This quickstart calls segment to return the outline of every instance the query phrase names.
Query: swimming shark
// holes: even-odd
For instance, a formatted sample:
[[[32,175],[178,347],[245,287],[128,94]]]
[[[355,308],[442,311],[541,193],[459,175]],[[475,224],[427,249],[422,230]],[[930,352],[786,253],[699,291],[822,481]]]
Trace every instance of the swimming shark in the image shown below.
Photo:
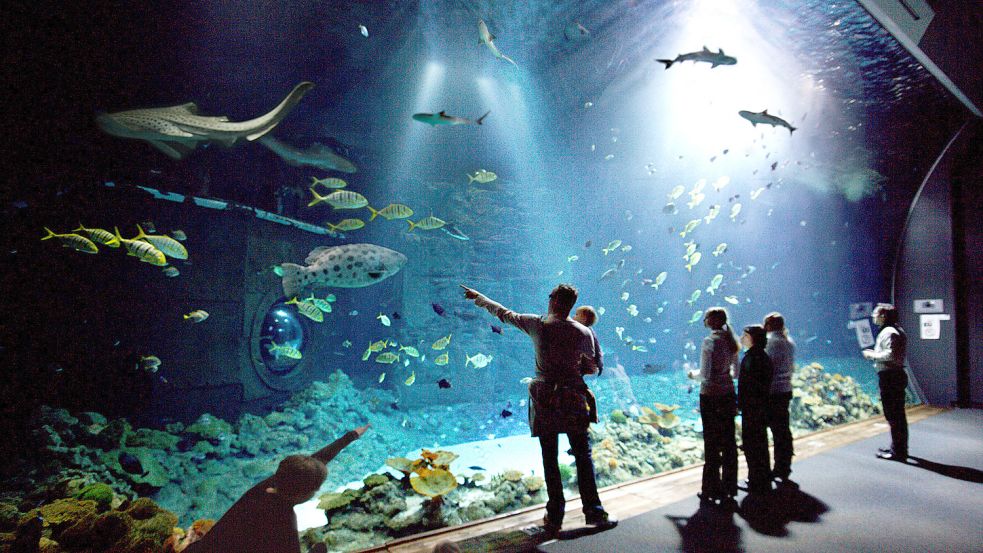
[[[753,112],[742,110],[738,112],[741,117],[751,122],[755,128],[757,124],[766,124],[775,127],[781,126],[789,129],[790,134],[796,130],[789,122],[779,117],[769,114],[766,108],[761,112]]]
[[[291,263],[282,263],[282,285],[285,296],[289,298],[300,295],[305,290],[322,287],[361,288],[377,283],[397,273],[407,263],[407,258],[404,254],[384,247],[371,244],[345,244],[337,246],[325,246],[316,248],[309,253],[304,266]]]
[[[436,114],[430,113],[418,113],[413,115],[412,118],[417,121],[429,124],[433,126],[440,125],[449,125],[476,124],[481,125],[483,120],[490,112],[490,110],[475,121],[462,117],[447,115],[444,110]]]
[[[348,173],[357,173],[357,168],[352,162],[336,153],[329,147],[319,143],[314,143],[303,151],[277,139],[271,135],[266,135],[256,141],[270,150],[288,164],[292,166],[310,166],[325,170],[338,171]]]
[[[656,61],[665,64],[665,70],[675,63],[686,61],[711,63],[711,69],[721,65],[735,65],[737,62],[736,58],[725,55],[724,51],[721,49],[716,53],[711,52],[705,45],[702,50],[690,53],[680,54],[674,59],[657,59]]]
[[[227,116],[199,116],[197,106],[194,102],[168,107],[139,109],[110,113],[99,114],[96,118],[97,123],[106,133],[123,138],[132,138],[146,141],[172,158],[180,159],[190,152],[201,142],[215,141],[231,146],[243,138],[250,141],[257,140],[274,128],[297,104],[314,85],[310,82],[301,82],[270,112],[255,119],[239,122],[230,122]]]
[[[479,34],[480,40],[479,44],[485,44],[496,58],[502,59],[513,64],[514,66],[518,66],[513,60],[501,53],[493,41],[497,38],[491,34],[487,26],[483,20],[479,18]]]

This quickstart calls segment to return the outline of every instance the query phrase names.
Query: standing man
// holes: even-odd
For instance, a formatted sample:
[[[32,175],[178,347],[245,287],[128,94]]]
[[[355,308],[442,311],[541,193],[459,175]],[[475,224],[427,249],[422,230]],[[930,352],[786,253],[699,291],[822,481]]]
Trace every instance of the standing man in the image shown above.
[[[558,461],[558,435],[566,432],[576,461],[577,477],[586,523],[593,526],[612,527],[618,523],[603,509],[597,490],[588,433],[591,414],[587,401],[588,388],[583,380],[584,366],[593,366],[595,355],[592,332],[569,317],[578,295],[574,286],[560,283],[549,295],[547,315],[519,314],[462,285],[465,297],[505,322],[525,332],[532,340],[536,356],[536,378],[530,383],[529,419],[532,435],[540,439],[548,498],[544,526],[548,537],[558,536],[565,510],[565,503]]]
[[[790,428],[789,406],[792,396],[791,380],[794,369],[795,344],[788,336],[783,316],[777,312],[772,312],[765,316],[763,325],[766,332],[767,342],[765,350],[773,366],[773,373],[767,409],[767,424],[772,433],[774,442],[774,466],[772,470],[772,477],[779,485],[793,485],[789,479],[793,454],[793,440]]]
[[[874,323],[881,327],[873,350],[866,349],[862,352],[865,358],[873,361],[878,373],[883,412],[890,428],[892,444],[890,448],[881,448],[877,454],[878,458],[906,462],[908,454],[908,430],[905,409],[905,396],[908,380],[904,367],[907,340],[905,332],[898,324],[898,313],[896,307],[890,304],[880,303],[875,308],[872,314]]]

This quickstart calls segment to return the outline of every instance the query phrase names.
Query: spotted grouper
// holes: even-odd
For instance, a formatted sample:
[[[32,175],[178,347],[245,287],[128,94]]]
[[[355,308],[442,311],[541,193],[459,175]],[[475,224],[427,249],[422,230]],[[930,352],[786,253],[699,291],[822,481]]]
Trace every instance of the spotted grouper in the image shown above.
[[[285,296],[289,298],[300,295],[305,290],[322,287],[359,288],[377,283],[397,273],[406,263],[407,257],[403,254],[387,248],[371,244],[348,244],[336,246],[325,246],[316,248],[310,252],[305,260],[306,266],[289,263],[282,263],[282,285]]]

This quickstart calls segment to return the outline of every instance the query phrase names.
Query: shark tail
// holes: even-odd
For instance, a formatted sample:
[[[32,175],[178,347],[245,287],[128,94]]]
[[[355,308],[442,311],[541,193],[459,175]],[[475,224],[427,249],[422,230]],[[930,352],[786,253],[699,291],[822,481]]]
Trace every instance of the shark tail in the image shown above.
[[[476,120],[477,125],[481,125],[483,120],[490,114],[490,110]]]
[[[674,60],[666,59],[658,59],[655,61],[665,64],[665,68],[666,70],[674,64]]]
[[[501,55],[501,59],[502,59],[510,63],[514,66],[517,67],[517,66],[516,62],[507,56],[503,54]]]
[[[792,126],[789,126],[790,134],[791,135],[797,128]]]
[[[297,296],[303,287],[303,282],[306,267],[291,263],[284,263],[280,265],[283,270],[282,284],[284,296],[293,298]]]
[[[247,140],[254,141],[262,137],[274,128],[278,123],[284,119],[310,89],[314,87],[313,83],[305,81],[295,86],[293,90],[275,108],[265,115],[248,123],[259,126],[258,130],[246,136]]]

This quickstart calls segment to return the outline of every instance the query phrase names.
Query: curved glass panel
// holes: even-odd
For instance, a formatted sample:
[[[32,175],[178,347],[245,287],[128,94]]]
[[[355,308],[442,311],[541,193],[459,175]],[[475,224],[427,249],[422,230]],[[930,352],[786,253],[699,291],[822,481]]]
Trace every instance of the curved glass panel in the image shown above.
[[[269,371],[277,375],[285,375],[301,362],[304,344],[304,327],[295,310],[290,306],[280,301],[270,307],[263,320],[259,340],[259,347],[263,362]]]

